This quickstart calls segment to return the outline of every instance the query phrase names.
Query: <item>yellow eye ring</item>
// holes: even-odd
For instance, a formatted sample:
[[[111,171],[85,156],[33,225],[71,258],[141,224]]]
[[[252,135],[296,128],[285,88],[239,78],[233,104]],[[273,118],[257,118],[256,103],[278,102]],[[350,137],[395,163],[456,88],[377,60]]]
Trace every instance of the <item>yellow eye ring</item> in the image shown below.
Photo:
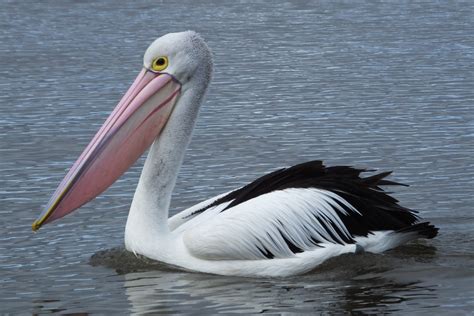
[[[161,71],[167,68],[168,64],[168,58],[164,56],[162,56],[154,59],[151,66],[153,71]]]

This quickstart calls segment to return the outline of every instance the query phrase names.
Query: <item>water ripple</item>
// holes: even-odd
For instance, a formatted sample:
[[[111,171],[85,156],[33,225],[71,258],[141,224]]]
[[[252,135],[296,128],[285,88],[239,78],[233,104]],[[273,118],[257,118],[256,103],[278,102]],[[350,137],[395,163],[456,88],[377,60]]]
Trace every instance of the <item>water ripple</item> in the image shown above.
[[[7,313],[155,313],[283,313],[368,313],[467,314],[473,310],[472,266],[474,238],[473,215],[474,98],[473,7],[470,1],[441,2],[373,3],[292,1],[268,2],[243,1],[222,3],[205,0],[172,2],[143,0],[131,2],[101,1],[2,1],[0,13],[0,149],[0,193],[2,224],[0,239],[0,311]],[[255,280],[219,277],[159,269],[119,273],[113,267],[88,265],[89,259],[96,251],[122,245],[126,217],[143,159],[102,196],[62,220],[33,235],[29,227],[62,177],[98,128],[141,67],[142,52],[155,37],[164,33],[192,28],[202,33],[212,48],[216,71],[173,195],[172,214],[210,196],[238,187],[266,172],[309,159],[323,159],[328,163],[396,171],[392,179],[412,185],[394,192],[398,199],[441,227],[440,236],[428,246],[414,245],[384,256],[365,256],[336,259],[312,274],[286,280]]]

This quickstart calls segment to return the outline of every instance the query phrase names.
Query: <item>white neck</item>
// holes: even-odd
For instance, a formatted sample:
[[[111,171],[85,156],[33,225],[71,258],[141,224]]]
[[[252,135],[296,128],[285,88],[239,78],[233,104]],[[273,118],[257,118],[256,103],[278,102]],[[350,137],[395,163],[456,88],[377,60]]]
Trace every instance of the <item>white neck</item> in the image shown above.
[[[159,242],[164,240],[169,236],[168,215],[172,192],[176,182],[177,175],[183,159],[185,151],[190,141],[195,122],[197,118],[200,104],[205,94],[207,83],[200,80],[195,80],[182,87],[182,92],[164,129],[151,146],[132,202],[125,230],[125,243],[128,250],[145,255],[154,251],[155,247],[159,247]]]

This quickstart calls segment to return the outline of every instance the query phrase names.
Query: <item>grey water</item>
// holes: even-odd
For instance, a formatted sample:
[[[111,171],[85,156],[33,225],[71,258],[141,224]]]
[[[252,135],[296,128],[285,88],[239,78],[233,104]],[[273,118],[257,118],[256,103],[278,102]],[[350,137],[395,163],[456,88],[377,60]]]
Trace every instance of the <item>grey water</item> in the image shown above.
[[[242,313],[385,314],[468,315],[474,311],[474,4],[470,1],[333,2],[329,1],[121,1],[12,1],[0,0],[0,312],[16,314],[68,313],[115,314],[166,313]],[[124,226],[143,158],[105,193],[73,214],[32,233],[31,225],[66,172],[140,70],[143,52],[158,35],[188,29],[200,32],[214,52],[215,75],[173,194],[172,214],[209,197],[230,190],[276,168],[314,159],[323,159],[327,165],[352,165],[363,168],[395,171],[390,179],[411,185],[394,189],[394,194],[405,206],[418,210],[421,217],[440,227],[437,239],[416,242],[383,254],[346,255],[332,259],[307,275],[280,279],[258,279],[226,277],[179,271],[129,254],[123,250]]]

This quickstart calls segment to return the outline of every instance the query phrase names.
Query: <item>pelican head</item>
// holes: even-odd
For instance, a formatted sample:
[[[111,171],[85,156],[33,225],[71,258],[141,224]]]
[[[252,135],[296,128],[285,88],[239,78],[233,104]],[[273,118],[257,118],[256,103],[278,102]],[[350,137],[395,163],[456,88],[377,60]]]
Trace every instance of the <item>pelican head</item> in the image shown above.
[[[210,50],[205,42],[198,33],[191,31],[176,33],[169,33],[155,40],[147,49],[144,55],[143,63],[145,69],[152,69],[156,68],[160,71],[163,71],[171,75],[184,85],[190,80],[200,76],[207,76],[205,83],[209,82],[212,69],[212,60]],[[165,65],[167,69],[162,69]],[[165,59],[160,59],[161,56]]]
[[[143,68],[131,86],[61,182],[37,220],[32,225],[33,230],[37,230],[44,224],[65,216],[99,195],[115,182],[150,146],[162,133],[176,108],[186,106],[198,108],[202,99],[184,103],[180,101],[189,90],[196,89],[205,92],[212,73],[212,61],[210,51],[203,39],[195,32],[188,31],[177,33],[170,33],[155,40],[146,50],[143,61]]]

